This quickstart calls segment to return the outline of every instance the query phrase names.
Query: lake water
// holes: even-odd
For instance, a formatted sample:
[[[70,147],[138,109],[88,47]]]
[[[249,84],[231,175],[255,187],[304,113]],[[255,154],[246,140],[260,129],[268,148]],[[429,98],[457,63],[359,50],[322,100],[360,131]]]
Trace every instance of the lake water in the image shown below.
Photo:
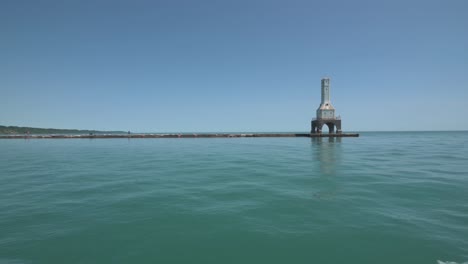
[[[62,139],[0,140],[0,263],[290,263],[462,263],[468,261],[468,132],[368,132],[357,138],[327,139],[289,138],[140,139]]]

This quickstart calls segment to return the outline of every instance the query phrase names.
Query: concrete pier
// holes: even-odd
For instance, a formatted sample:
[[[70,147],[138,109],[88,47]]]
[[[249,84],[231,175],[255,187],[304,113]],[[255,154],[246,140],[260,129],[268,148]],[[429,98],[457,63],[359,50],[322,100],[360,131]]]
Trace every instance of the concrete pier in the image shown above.
[[[203,133],[199,134],[195,133],[183,133],[179,134],[104,134],[82,135],[0,135],[0,139],[95,139],[130,138],[138,139],[139,138],[240,138],[263,137],[358,137],[360,134],[350,133],[328,133],[324,134],[318,133]]]

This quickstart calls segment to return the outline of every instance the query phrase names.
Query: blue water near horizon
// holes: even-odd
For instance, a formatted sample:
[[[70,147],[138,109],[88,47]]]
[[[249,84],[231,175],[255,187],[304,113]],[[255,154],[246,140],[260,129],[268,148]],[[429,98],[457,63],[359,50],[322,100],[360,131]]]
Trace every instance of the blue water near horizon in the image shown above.
[[[468,132],[363,132],[359,138],[215,138],[173,139],[0,139],[0,263],[290,263],[463,263],[468,261]]]

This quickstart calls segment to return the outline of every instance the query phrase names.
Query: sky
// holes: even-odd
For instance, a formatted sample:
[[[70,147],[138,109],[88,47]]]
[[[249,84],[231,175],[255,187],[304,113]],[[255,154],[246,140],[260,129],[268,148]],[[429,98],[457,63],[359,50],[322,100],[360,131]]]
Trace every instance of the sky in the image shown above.
[[[136,132],[249,132],[310,131],[310,123],[320,103],[320,80],[324,77],[331,77],[331,101],[342,120],[343,131],[468,130],[468,0],[319,1],[275,0],[196,1],[172,0],[163,1],[125,0],[64,0],[50,1],[1,0],[0,5],[0,125],[130,131]]]

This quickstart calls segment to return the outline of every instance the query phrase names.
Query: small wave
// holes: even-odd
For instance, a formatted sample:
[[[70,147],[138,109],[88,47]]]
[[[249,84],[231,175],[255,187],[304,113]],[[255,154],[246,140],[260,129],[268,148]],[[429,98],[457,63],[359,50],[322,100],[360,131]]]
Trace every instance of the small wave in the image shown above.
[[[461,263],[450,261],[445,261],[437,260],[437,264],[468,264],[468,262],[465,262]]]

